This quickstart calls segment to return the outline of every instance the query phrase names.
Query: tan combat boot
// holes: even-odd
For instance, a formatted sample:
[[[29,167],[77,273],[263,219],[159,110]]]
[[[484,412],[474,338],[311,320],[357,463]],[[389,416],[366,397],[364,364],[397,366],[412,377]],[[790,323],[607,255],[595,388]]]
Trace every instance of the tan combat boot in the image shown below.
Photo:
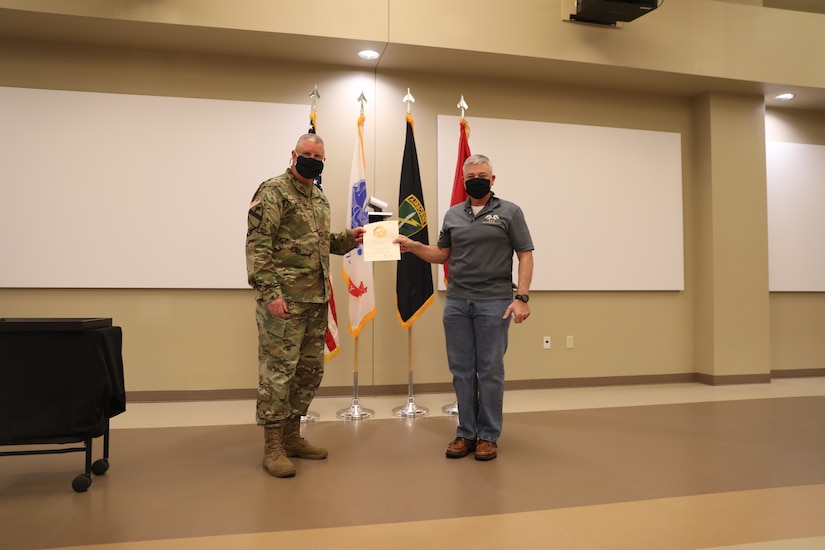
[[[282,478],[295,476],[296,472],[294,465],[287,456],[284,447],[282,437],[282,425],[272,427],[265,427],[265,449],[263,462],[263,466],[271,476]]]
[[[290,457],[296,457],[308,459],[322,459],[326,458],[328,454],[328,450],[324,448],[312,445],[300,435],[300,421],[298,417],[285,421],[283,432],[283,443],[286,454]]]

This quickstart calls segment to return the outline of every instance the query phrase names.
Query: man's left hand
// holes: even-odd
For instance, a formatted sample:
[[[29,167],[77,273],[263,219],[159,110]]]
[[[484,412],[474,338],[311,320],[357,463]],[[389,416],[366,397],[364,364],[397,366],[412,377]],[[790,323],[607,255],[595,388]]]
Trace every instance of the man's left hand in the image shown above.
[[[503,317],[501,318],[505,319],[512,314],[515,323],[521,323],[529,317],[530,313],[530,308],[528,304],[520,300],[514,300],[508,307]]]

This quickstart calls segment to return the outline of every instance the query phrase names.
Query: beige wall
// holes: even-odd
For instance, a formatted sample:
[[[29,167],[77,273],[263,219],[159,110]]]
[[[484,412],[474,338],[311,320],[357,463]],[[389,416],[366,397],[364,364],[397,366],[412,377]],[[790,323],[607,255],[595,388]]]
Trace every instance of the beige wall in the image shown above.
[[[113,38],[105,45],[55,43],[19,36],[0,37],[0,85],[309,104],[308,94],[316,83],[320,91],[319,131],[328,144],[325,187],[331,203],[333,227],[343,227],[359,93],[365,93],[369,193],[393,203],[397,193],[404,134],[404,95],[409,86],[416,97],[413,112],[427,210],[436,210],[436,115],[458,115],[455,105],[463,93],[471,105],[467,118],[492,117],[672,131],[682,133],[686,285],[684,292],[535,292],[529,322],[512,327],[506,379],[516,383],[555,384],[635,377],[674,379],[699,373],[711,382],[766,380],[772,371],[825,368],[825,301],[819,293],[768,295],[765,216],[763,103],[759,94],[630,92],[626,83],[611,81],[612,90],[571,77],[602,68],[610,76],[616,67],[671,72],[677,89],[684,74],[825,87],[825,71],[776,60],[767,46],[791,38],[791,47],[825,47],[822,24],[814,34],[764,29],[776,14],[757,15],[762,8],[696,0],[671,0],[657,13],[657,26],[637,24],[636,28],[572,30],[575,24],[560,22],[560,2],[478,2],[484,25],[469,21],[457,4],[426,1],[414,4],[383,0],[345,3],[369,14],[362,26],[336,1],[323,2],[311,14],[288,6],[271,14],[263,1],[224,2],[167,0],[132,8],[133,2],[72,2],[73,15],[198,26],[246,31],[237,36],[260,39],[259,33],[311,33],[305,22],[312,16],[317,35],[350,41],[384,41],[408,67],[368,68],[301,59],[312,46],[295,37],[295,49],[277,59],[267,55],[221,55],[170,48],[158,50],[121,44]],[[189,390],[248,390],[256,385],[256,341],[251,290],[146,290],[0,289],[0,317],[111,316],[123,329],[127,389],[131,392],[177,392]],[[395,266],[383,263],[374,268],[379,317],[358,338],[358,366],[361,390],[406,391],[409,337],[395,321]],[[444,390],[449,382],[440,317],[444,293],[437,293],[435,303],[412,329],[415,382]],[[785,124],[768,128],[769,136],[788,132],[805,143],[825,143],[823,114],[772,110]],[[344,329],[341,354],[328,364],[323,389],[345,395],[351,388],[356,345]],[[528,70],[516,75],[467,49],[505,54],[509,62],[534,64],[535,58],[564,64],[566,82]],[[456,73],[422,67],[414,55],[434,52],[472,65]],[[67,9],[65,2],[0,0],[0,8],[56,12]],[[697,6],[731,18],[730,10],[750,10],[746,25],[739,16],[729,25],[706,21]],[[525,142],[526,157],[538,164],[564,161]],[[346,318],[345,290],[339,276],[334,283],[341,320]],[[736,209],[727,202],[743,191],[756,208]],[[273,174],[282,170],[288,151],[273,151]],[[711,138],[738,144],[733,158]],[[724,253],[744,246],[746,255],[731,258]],[[540,339],[551,335],[554,348],[544,351]],[[566,335],[575,335],[575,349],[563,348]],[[745,275],[749,283],[744,289],[732,282]],[[292,37],[278,34],[277,44],[289,44]],[[340,258],[333,258],[333,274],[340,273]]]

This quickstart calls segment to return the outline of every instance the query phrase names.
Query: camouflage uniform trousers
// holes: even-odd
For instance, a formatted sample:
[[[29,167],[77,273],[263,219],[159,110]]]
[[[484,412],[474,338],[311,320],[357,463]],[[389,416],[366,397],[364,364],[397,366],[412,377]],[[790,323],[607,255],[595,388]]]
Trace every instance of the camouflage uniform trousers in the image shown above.
[[[256,317],[259,335],[259,384],[256,413],[256,424],[263,426],[274,426],[294,417],[305,415],[323,377],[324,359],[324,343],[328,320],[328,303],[307,303],[289,302],[285,320],[272,315],[264,304],[259,301],[256,310]]]

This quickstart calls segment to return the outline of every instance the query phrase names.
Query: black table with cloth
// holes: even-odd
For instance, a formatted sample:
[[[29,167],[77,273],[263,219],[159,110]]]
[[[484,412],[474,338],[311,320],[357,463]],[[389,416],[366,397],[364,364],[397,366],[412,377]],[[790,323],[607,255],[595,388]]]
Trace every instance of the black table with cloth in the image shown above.
[[[48,319],[0,319],[0,446],[25,446],[26,450],[1,451],[0,455],[30,455],[86,451],[86,470],[73,480],[72,487],[79,492],[85,491],[91,483],[91,472],[100,475],[108,470],[109,419],[125,411],[126,405],[122,358],[122,331],[107,318]],[[103,458],[92,464],[92,439],[104,436]],[[49,451],[36,448],[43,445],[53,446]],[[83,442],[83,447],[63,445]]]

